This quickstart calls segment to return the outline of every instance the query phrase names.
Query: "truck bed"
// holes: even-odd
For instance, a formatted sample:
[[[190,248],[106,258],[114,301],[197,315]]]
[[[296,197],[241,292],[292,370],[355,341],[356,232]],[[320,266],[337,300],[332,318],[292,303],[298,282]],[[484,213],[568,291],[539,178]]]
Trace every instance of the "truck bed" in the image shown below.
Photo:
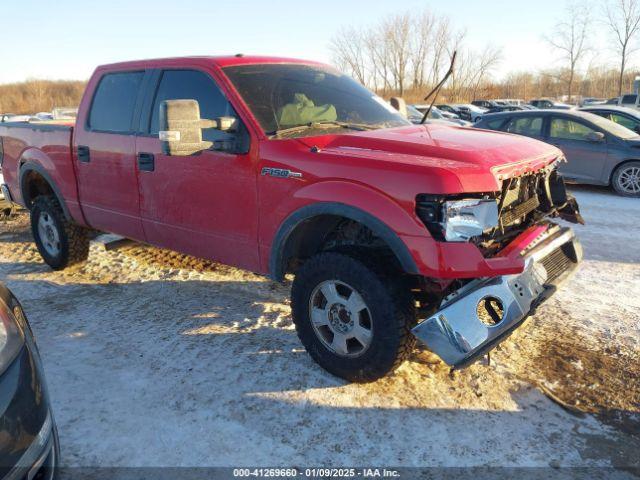
[[[36,122],[6,122],[0,124],[0,139],[3,153],[2,162],[2,171],[4,178],[4,183],[8,185],[12,200],[25,207],[20,184],[20,169],[30,165],[36,165],[43,176],[48,176],[57,189],[59,194],[65,199],[70,209],[77,206],[77,190],[75,181],[76,177],[72,160],[72,148],[73,126],[66,123]]]

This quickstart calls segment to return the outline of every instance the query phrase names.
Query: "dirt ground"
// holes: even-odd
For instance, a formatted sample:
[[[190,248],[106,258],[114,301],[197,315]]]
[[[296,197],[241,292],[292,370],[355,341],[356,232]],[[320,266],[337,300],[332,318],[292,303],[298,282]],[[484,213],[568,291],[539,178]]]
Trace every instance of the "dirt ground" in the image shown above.
[[[291,322],[288,300],[289,285],[280,285],[246,272],[140,244],[131,244],[109,252],[94,244],[87,264],[57,273],[45,266],[33,246],[25,214],[0,224],[0,277],[22,301],[40,346],[61,439],[63,462],[70,466],[207,466],[284,465],[349,466],[370,464],[401,466],[640,466],[640,200],[620,198],[603,189],[574,188],[588,225],[576,228],[585,248],[585,261],[574,278],[492,354],[489,366],[485,360],[451,376],[447,367],[429,352],[419,351],[393,376],[368,385],[350,385],[324,372],[302,351]]]

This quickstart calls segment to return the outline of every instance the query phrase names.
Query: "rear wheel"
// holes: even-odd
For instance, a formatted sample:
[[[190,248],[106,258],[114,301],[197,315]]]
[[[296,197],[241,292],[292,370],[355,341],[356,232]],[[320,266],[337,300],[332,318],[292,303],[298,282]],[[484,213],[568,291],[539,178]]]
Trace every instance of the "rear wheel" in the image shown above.
[[[616,169],[612,177],[612,185],[616,192],[623,196],[638,197],[640,196],[640,162],[635,161],[623,164]]]
[[[409,356],[415,345],[415,338],[410,331],[416,321],[414,303],[410,292],[399,278],[389,278],[376,273],[374,269],[359,260],[340,253],[323,253],[310,258],[297,272],[292,288],[292,306],[293,318],[299,338],[312,358],[330,373],[350,381],[361,382],[373,381],[392,372]]]
[[[87,259],[89,250],[89,238],[86,230],[74,224],[67,220],[57,199],[52,196],[39,196],[33,202],[31,210],[31,229],[38,251],[47,264],[54,270],[60,270]]]

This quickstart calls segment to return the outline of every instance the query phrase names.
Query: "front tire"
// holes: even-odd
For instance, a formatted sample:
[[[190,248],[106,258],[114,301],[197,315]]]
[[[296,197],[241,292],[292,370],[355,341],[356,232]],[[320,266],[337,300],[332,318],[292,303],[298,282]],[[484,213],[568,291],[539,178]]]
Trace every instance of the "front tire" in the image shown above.
[[[292,314],[298,336],[310,356],[327,371],[346,380],[356,382],[368,382],[376,380],[394,371],[411,353],[415,345],[415,338],[410,331],[416,322],[415,305],[408,287],[398,278],[389,278],[376,273],[374,269],[362,262],[344,254],[329,252],[316,255],[303,264],[297,273],[292,286]]]
[[[89,238],[86,230],[70,222],[65,216],[59,203],[54,196],[39,196],[33,202],[31,210],[31,229],[38,251],[46,263],[54,270],[61,270],[69,266],[85,261],[89,252]]]
[[[640,162],[636,161],[632,161],[617,167],[612,176],[612,185],[615,191],[622,196],[635,197],[640,197]]]

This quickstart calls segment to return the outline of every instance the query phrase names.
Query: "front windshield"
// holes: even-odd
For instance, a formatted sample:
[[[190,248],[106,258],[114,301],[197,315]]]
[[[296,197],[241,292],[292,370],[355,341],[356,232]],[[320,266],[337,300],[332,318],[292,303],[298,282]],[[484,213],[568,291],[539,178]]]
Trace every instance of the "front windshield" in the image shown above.
[[[589,116],[589,120],[595,124],[602,129],[615,136],[624,139],[629,139],[638,137],[637,133],[619,124],[607,119],[594,114],[586,114]]]
[[[353,128],[359,130],[385,128],[410,125],[411,124],[382,99],[349,77],[328,68],[298,64],[255,64],[227,67],[223,70],[231,81],[267,135],[275,135],[287,129],[309,125],[309,129],[290,131],[296,135],[306,135],[322,133],[328,128]]]

